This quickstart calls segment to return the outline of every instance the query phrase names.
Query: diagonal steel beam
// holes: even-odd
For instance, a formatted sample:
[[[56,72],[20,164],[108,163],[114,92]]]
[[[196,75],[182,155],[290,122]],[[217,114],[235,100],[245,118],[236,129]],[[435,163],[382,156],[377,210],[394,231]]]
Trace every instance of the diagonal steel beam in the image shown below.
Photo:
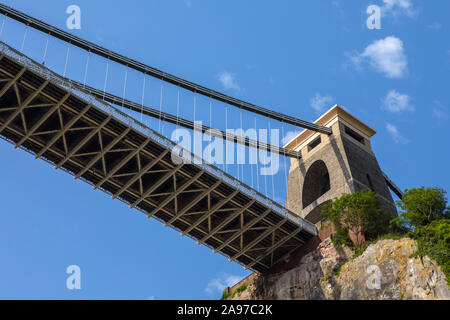
[[[21,140],[15,144],[15,148],[19,148],[29,137],[33,135],[38,128],[59,108],[61,107],[70,96],[72,94],[68,93],[61,99],[61,100],[47,111],[32,127],[28,132],[27,134],[23,136]]]
[[[174,199],[193,183],[197,181],[204,173],[204,170],[202,170],[196,174],[192,179],[190,179],[183,184],[180,188],[175,191],[168,197],[162,202],[161,202],[159,206],[152,211],[151,213],[147,214],[148,219],[154,215]]]
[[[257,218],[255,218],[247,224],[240,230],[231,236],[221,245],[218,248],[214,249],[214,253],[216,253],[221,250],[226,246],[228,245],[236,239],[241,236],[247,231],[253,227],[256,224],[264,219],[264,218],[273,210],[269,208],[261,215]]]
[[[286,218],[282,220],[279,223],[274,226],[269,227],[266,231],[261,234],[250,243],[248,245],[235,255],[229,259],[230,262],[235,260],[244,254],[258,243],[268,236],[269,234],[273,232],[284,224],[287,220]]]
[[[253,200],[249,202],[249,203],[232,214],[224,220],[218,225],[207,235],[196,243],[201,244],[208,240],[209,238],[228,224],[233,220],[240,215],[252,205],[254,204],[256,200],[254,198]]]
[[[4,86],[0,91],[0,97],[1,97],[12,87],[25,72],[28,69],[25,67],[21,69],[19,73]]]
[[[18,106],[18,107],[8,118],[3,124],[0,128],[0,132],[1,132],[19,115],[32,101],[36,96],[38,96],[41,91],[48,85],[49,81],[47,79],[40,87],[24,100],[22,104]]]
[[[270,249],[263,254],[261,255],[255,260],[251,263],[245,267],[246,270],[250,268],[254,265],[258,263],[260,261],[265,257],[266,257],[272,253],[286,242],[294,237],[300,232],[304,229],[302,227],[298,227],[294,232],[289,235],[285,237],[280,241],[276,244]]]
[[[217,211],[224,205],[237,195],[239,193],[237,189],[235,191],[221,200],[213,206],[209,212],[205,215],[201,217],[193,224],[181,233],[182,237],[188,233],[198,226],[207,219],[211,216]]]
[[[78,179],[85,173],[99,160],[107,153],[120,141],[131,131],[131,127],[129,127],[125,130],[112,141],[92,159],[91,160],[81,171],[74,176],[74,179]]]
[[[184,207],[181,211],[176,213],[169,221],[164,224],[167,228],[167,226],[172,224],[178,219],[183,216],[186,212],[196,205],[199,202],[206,196],[215,190],[221,183],[220,179],[212,186],[203,191],[202,193],[198,195]],[[182,235],[186,234],[182,231]]]
[[[130,208],[134,208],[138,205],[153,192],[173,175],[182,168],[184,164],[182,163],[177,166],[173,168],[173,170],[168,172],[147,190],[146,190],[142,196],[131,205],[130,204]]]
[[[51,146],[67,132],[74,124],[86,114],[91,107],[92,106],[88,104],[82,111],[71,119],[55,136],[53,136],[51,140],[47,143],[43,149],[36,154],[35,159],[37,159],[41,157]]]
[[[94,186],[94,190],[100,187],[101,186],[108,180],[127,163],[141,151],[145,148],[150,141],[150,139],[147,139],[144,143],[135,150],[122,159],[114,168],[110,170],[106,176],[98,183]]]
[[[55,167],[57,169],[61,168],[68,160],[69,159],[75,155],[83,146],[97,134],[99,133],[102,128],[106,126],[110,120],[111,120],[112,116],[108,116],[106,119],[87,135],[66,155],[65,158],[60,161]]]
[[[112,199],[114,199],[118,197],[127,189],[134,183],[148,172],[153,167],[158,163],[159,163],[162,158],[164,158],[169,151],[170,150],[164,150],[160,155],[145,166],[132,178],[124,185],[120,188],[120,190],[115,193],[112,197]]]
[[[236,190],[235,191],[218,202],[208,211],[208,213],[199,218],[188,228],[182,232],[181,233],[182,236],[184,236],[190,232],[195,228],[196,228],[204,221],[210,217],[221,208],[229,201],[235,197],[239,192],[240,191]]]

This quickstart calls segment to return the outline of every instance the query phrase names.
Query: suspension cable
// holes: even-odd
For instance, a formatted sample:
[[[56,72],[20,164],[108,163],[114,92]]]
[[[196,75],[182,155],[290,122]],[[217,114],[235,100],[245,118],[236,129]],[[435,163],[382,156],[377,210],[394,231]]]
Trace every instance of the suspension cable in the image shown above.
[[[124,112],[124,105],[126,92],[127,82],[128,74],[128,70],[126,68],[125,72],[125,75],[123,91],[122,100],[122,110],[120,111]]]
[[[146,78],[144,73],[143,80],[142,94],[141,103],[141,111],[140,122],[142,123],[143,118],[144,102],[145,96],[145,92]]]
[[[67,48],[66,57],[64,70],[63,77],[66,77],[66,74],[68,62],[69,56],[70,48],[68,45]]]
[[[202,125],[200,128],[203,133],[207,133],[221,139],[225,136],[225,140],[236,143],[240,143],[246,146],[264,150],[268,150],[279,154],[283,154],[283,148],[276,146],[272,146],[266,143],[245,137],[241,137],[235,134],[215,128],[215,129]],[[89,93],[99,99],[119,106],[123,104],[125,108],[137,112],[141,112],[142,108],[141,103],[137,103],[95,88],[87,85],[84,89],[82,84],[76,81],[68,79],[67,81],[70,86],[74,86]],[[144,106],[143,111],[145,115],[170,123],[179,125],[189,129],[194,130],[194,122],[183,118],[172,115],[150,107]],[[297,158],[299,153],[289,149],[284,150],[287,156]],[[228,107],[226,107],[226,128],[228,128]]]
[[[23,52],[26,39],[29,28],[29,26],[27,25],[25,30],[23,39],[20,51]]]
[[[104,82],[103,99],[104,100],[105,100],[106,90],[108,78],[109,68],[109,61],[108,59],[106,66],[105,78]]]
[[[86,61],[86,63],[84,77],[83,87],[85,88],[87,79],[88,69],[89,67],[90,53],[91,55],[90,50]]]
[[[76,36],[23,13],[3,4],[0,4],[0,13],[22,23],[27,24],[31,27],[43,32],[48,33],[57,38],[85,50],[91,49],[93,53],[103,57],[108,58],[118,63],[160,79],[164,81],[181,87],[187,90],[196,92],[199,94],[212,97],[214,99],[236,107],[259,114],[278,121],[284,120],[285,123],[328,134],[332,133],[330,128],[309,122],[249,103],[197,84],[175,76],[162,71],[145,64],[124,56]]]
[[[7,19],[7,15],[5,15],[3,20],[0,32],[0,38],[2,38],[5,25],[6,19]]]
[[[259,152],[257,152],[256,167],[256,174],[257,186],[257,190],[260,191],[259,178]],[[255,131],[257,132],[257,126],[256,113],[254,116]],[[259,150],[258,148],[257,150]]]
[[[160,93],[160,102],[159,107],[160,115],[159,119],[158,132],[161,133],[161,126],[162,116],[161,118],[162,112],[163,95],[163,83],[161,80]]]
[[[46,59],[47,53],[49,42],[49,37],[51,36],[48,36],[46,40],[46,43],[43,56],[42,63],[44,65],[45,65],[45,61]]]

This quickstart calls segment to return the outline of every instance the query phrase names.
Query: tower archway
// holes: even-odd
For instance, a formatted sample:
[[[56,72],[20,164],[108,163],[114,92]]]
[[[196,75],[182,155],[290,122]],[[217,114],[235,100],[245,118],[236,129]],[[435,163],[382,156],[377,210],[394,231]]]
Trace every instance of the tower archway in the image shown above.
[[[330,190],[330,176],[325,162],[321,160],[316,160],[310,167],[307,172],[305,176],[303,187],[302,196],[303,210],[319,198]]]

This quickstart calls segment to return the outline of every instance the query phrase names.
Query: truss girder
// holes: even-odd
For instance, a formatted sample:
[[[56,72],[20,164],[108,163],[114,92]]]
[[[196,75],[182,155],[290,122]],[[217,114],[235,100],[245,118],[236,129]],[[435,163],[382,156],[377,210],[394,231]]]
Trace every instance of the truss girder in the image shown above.
[[[185,235],[190,237],[246,267],[258,272],[266,272],[277,261],[294,248],[301,246],[318,232],[313,225],[281,209],[275,204],[225,173],[207,164],[182,163],[177,165],[172,161],[171,142],[104,103],[91,98],[86,92],[66,87],[63,79],[25,57],[17,59],[18,54],[1,43],[5,55],[0,60],[0,134],[2,138],[40,158],[116,198]]]

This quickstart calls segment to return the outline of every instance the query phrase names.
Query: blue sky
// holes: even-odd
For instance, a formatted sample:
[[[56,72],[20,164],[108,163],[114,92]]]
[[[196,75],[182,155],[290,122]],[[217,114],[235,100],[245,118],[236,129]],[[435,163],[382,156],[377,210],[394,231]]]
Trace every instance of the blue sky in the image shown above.
[[[448,16],[450,5],[447,1],[389,0],[355,1],[220,1],[182,0],[160,1],[40,1],[13,0],[1,2],[61,28],[66,29],[66,8],[73,3],[79,5],[82,12],[82,29],[71,31],[91,41],[158,68],[248,101],[303,119],[312,121],[334,104],[343,106],[377,131],[371,142],[381,166],[402,189],[436,185],[450,191],[448,126],[450,122],[450,52]],[[1,199],[0,228],[0,298],[39,299],[218,299],[224,285],[232,284],[247,274],[241,267],[167,228],[80,182],[2,141],[0,145]],[[17,48],[24,44],[24,52],[37,60],[42,59],[46,37],[35,30],[29,30],[23,42],[26,27],[7,19],[1,40]],[[63,74],[67,46],[51,38],[45,65]],[[72,49],[67,72],[69,76],[83,82],[87,53]],[[88,84],[104,88],[105,61],[91,56],[87,77]],[[126,97],[141,102],[143,76],[130,71],[127,75]],[[80,265],[82,274],[82,290],[66,290],[66,267],[73,264]],[[110,66],[108,90],[122,95],[125,72],[118,66]],[[368,30],[366,9],[371,3],[382,7],[382,30]],[[159,106],[161,83],[149,78],[145,92],[145,104]],[[164,111],[175,113],[175,89],[164,86]],[[196,114],[208,125],[209,101],[198,97]],[[285,182],[283,171],[275,179],[275,199],[283,203]],[[183,93],[181,114],[192,119],[192,94]],[[214,104],[213,126],[224,127],[224,105]],[[229,108],[229,125],[238,127],[239,111]],[[144,118],[145,123],[157,129],[158,122]],[[267,127],[267,120],[258,117],[258,126]],[[251,185],[250,175],[245,171],[244,181]],[[250,117],[244,114],[244,123],[252,123]],[[281,126],[275,122],[270,122],[272,128]],[[285,132],[296,130],[286,125]]]

